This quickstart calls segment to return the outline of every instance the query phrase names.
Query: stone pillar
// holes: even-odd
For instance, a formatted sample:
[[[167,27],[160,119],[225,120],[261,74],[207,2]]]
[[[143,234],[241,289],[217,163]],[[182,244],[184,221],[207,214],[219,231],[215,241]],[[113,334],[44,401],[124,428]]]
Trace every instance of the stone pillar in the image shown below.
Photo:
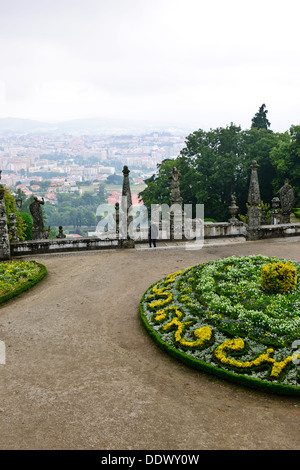
[[[259,184],[257,170],[258,166],[257,162],[253,159],[251,166],[251,172],[249,189],[248,196],[248,201],[247,224],[247,240],[256,240],[260,238],[261,213],[261,209],[259,205],[261,201]]]
[[[4,198],[5,193],[5,189],[3,185],[1,183],[0,185],[0,260],[9,260],[10,258],[10,245],[8,228],[6,210]],[[1,174],[0,177],[1,179]]]
[[[17,220],[16,214],[12,213],[10,213],[8,219],[9,217],[9,223],[10,227],[9,230],[10,240],[12,243],[19,242],[18,231],[16,224]]]
[[[117,240],[119,238],[120,226],[120,213],[119,204],[118,201],[115,205],[115,212],[114,217],[116,224],[116,236]]]
[[[173,208],[170,212],[170,239],[173,240],[178,239],[180,240],[184,238],[183,227],[183,221],[182,198],[180,192],[180,173],[176,167],[173,167],[172,171],[169,177],[171,181],[170,203]]]
[[[129,227],[133,219],[132,216],[129,216],[129,212],[132,205],[132,199],[129,179],[129,175],[130,171],[127,166],[123,166],[123,180],[122,195],[121,206],[122,212],[120,216],[120,234],[119,245],[123,248],[134,248],[135,244],[134,240],[130,238]]]

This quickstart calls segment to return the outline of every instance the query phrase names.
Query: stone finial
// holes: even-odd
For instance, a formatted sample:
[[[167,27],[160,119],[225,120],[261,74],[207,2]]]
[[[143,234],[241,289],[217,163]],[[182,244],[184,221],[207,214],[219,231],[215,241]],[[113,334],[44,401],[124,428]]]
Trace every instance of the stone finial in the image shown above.
[[[237,217],[236,219],[236,215],[237,213],[239,208],[236,203],[236,197],[233,195],[231,198],[231,204],[229,207],[229,211],[231,215],[231,217],[229,220],[230,223],[233,224],[237,223],[238,221]]]
[[[130,171],[127,166],[124,166],[123,169],[123,179],[122,196],[127,198],[127,209],[132,206],[132,199],[130,186],[129,175]]]
[[[66,238],[66,236],[63,231],[63,226],[60,225],[59,228],[59,232],[57,236],[55,237],[61,239],[63,238]]]

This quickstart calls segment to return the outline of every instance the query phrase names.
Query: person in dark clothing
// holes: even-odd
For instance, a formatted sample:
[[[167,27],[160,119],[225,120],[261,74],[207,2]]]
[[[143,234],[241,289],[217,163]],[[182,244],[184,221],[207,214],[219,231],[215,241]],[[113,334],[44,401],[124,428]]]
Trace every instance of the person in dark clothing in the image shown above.
[[[158,230],[157,226],[153,223],[151,223],[149,227],[149,247],[152,247],[152,242],[153,244],[153,246],[156,247],[156,241],[158,237]]]

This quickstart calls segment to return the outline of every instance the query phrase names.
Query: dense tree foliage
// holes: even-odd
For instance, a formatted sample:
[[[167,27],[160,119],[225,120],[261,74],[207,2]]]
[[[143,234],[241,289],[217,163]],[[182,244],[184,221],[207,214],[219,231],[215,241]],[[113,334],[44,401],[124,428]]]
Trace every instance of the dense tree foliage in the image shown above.
[[[156,174],[152,175],[146,182],[147,187],[140,193],[140,197],[148,208],[153,204],[170,203],[170,183],[169,176],[173,166],[177,167],[181,173],[180,184],[181,195],[185,204],[204,204],[205,218],[212,218],[218,221],[226,221],[229,217],[228,207],[231,201],[231,196],[235,195],[241,213],[245,214],[249,185],[251,161],[255,159],[259,165],[258,172],[262,202],[270,204],[272,199],[284,182],[287,177],[291,185],[295,188],[296,202],[295,206],[300,206],[300,126],[292,126],[289,131],[282,133],[276,133],[270,130],[265,126],[253,126],[246,131],[233,124],[224,128],[219,128],[206,131],[200,129],[187,136],[184,148],[175,160],[165,160],[158,167]]]
[[[266,107],[264,103],[259,109],[259,110],[255,115],[252,120],[252,127],[259,129],[267,129],[270,127],[270,123],[267,118],[267,116],[268,110],[267,112]]]
[[[42,207],[45,225],[53,227],[58,227],[59,225],[66,226],[80,227],[85,226],[92,226],[96,225],[98,221],[96,215],[97,207],[101,204],[105,203],[106,197],[104,185],[100,184],[97,192],[86,192],[81,195],[77,192],[73,193],[65,193],[57,194],[57,204],[54,205],[47,202]],[[31,218],[29,206],[33,199],[33,196],[28,198],[19,191],[17,196],[23,200],[22,209],[22,218],[28,220],[25,214],[27,214]]]

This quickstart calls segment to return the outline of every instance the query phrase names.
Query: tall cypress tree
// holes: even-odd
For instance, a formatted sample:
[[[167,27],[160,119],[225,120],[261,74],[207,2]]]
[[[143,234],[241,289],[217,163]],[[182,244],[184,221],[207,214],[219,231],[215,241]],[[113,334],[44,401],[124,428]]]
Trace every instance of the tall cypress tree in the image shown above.
[[[252,123],[251,127],[253,128],[262,129],[267,129],[270,127],[270,123],[267,118],[267,114],[269,112],[265,109],[267,105],[263,104],[262,104],[258,111],[252,119]]]

